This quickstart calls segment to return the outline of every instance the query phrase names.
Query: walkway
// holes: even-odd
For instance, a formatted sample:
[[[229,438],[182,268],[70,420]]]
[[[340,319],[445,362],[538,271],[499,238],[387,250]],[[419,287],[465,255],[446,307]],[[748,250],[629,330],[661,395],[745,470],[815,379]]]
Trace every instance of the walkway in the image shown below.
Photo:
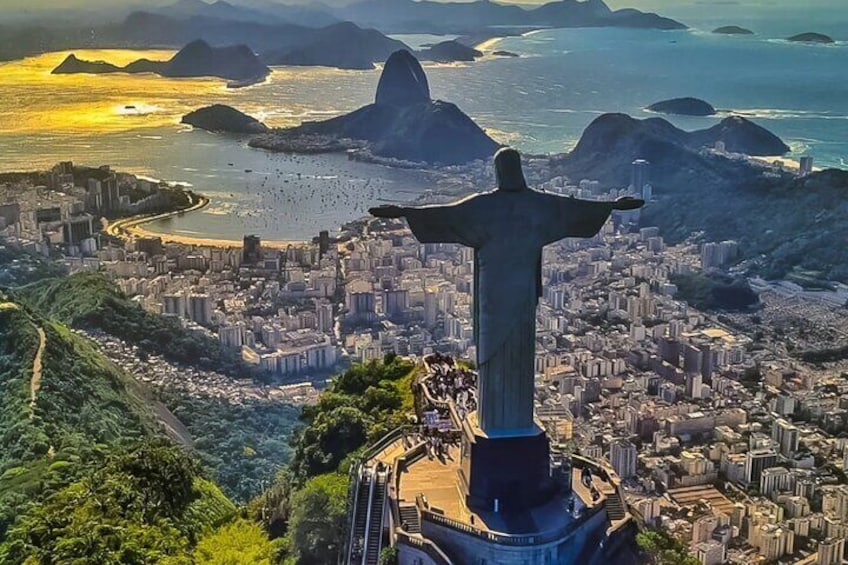
[[[32,366],[32,376],[30,384],[30,388],[29,415],[30,419],[34,418],[37,398],[41,385],[43,370],[43,357],[46,347],[46,335],[42,327],[38,326],[28,315],[27,317],[30,323],[36,331],[39,337],[39,343]],[[20,307],[16,304],[11,302],[2,302],[0,305],[0,311],[20,311]]]
[[[41,384],[43,369],[43,356],[46,346],[46,335],[43,329],[33,323],[33,325],[37,331],[39,336],[39,344],[33,364],[32,375],[30,386],[30,401],[29,405],[30,413],[30,419],[34,418],[37,397]]]

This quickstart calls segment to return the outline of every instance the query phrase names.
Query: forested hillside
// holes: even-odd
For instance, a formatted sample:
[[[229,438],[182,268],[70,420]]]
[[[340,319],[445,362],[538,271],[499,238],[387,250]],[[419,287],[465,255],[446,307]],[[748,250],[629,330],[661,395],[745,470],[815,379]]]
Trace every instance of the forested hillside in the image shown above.
[[[234,515],[235,507],[215,484],[206,479],[196,458],[165,440],[138,384],[104,357],[91,342],[0,293],[0,505],[0,564],[38,563],[43,565],[75,562],[98,563],[153,563],[158,562],[189,563],[196,543]]]
[[[412,408],[412,364],[394,356],[365,365],[356,365],[335,378],[317,406],[302,409],[300,430],[291,434],[291,407],[273,407],[235,414],[233,407],[191,398],[171,398],[175,413],[195,435],[195,448],[174,445],[165,435],[150,402],[150,394],[128,374],[105,358],[93,342],[35,309],[33,303],[74,324],[93,323],[92,313],[126,311],[125,299],[111,292],[94,278],[79,277],[71,284],[92,284],[97,293],[65,298],[58,282],[26,288],[26,292],[0,293],[0,565],[85,563],[112,564],[321,564],[333,562],[344,539],[349,465],[358,452],[403,422]],[[238,499],[265,490],[240,510],[212,479],[219,478]],[[232,427],[245,430],[265,428],[265,434],[234,434]],[[256,478],[277,470],[277,480],[265,484]],[[266,452],[263,458],[251,458],[256,449]],[[284,466],[292,452],[292,467]]]

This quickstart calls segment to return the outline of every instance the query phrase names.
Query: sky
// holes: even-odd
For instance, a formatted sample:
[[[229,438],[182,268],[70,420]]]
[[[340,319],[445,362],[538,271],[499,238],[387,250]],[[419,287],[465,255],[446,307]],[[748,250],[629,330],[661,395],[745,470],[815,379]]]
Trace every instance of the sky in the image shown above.
[[[845,4],[847,0],[606,0],[607,4],[614,9],[627,7],[660,12],[666,11],[670,14],[679,13],[705,13],[719,9],[723,6],[732,6],[768,10],[797,6],[799,1],[805,4],[827,7],[836,7]],[[0,0],[0,17],[5,9],[10,12],[57,9],[72,9],[86,8],[90,9],[117,8],[124,6],[131,6],[135,8],[173,4],[177,0]],[[359,0],[241,0],[245,2],[267,2],[333,5],[348,4]],[[501,3],[509,3],[527,5],[542,4],[551,0],[495,0]],[[240,0],[228,0],[239,4]],[[452,1],[474,1],[472,0],[448,0]]]

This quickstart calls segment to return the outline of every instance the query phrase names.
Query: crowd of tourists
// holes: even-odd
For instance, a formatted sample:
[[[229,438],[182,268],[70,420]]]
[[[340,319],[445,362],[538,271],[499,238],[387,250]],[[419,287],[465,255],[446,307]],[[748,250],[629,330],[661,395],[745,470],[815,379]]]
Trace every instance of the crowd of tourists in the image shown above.
[[[437,352],[427,357],[426,361],[430,369],[430,373],[424,382],[431,396],[438,400],[444,401],[453,400],[461,419],[464,419],[467,414],[477,409],[477,399],[476,374],[468,369],[458,367],[452,357]]]

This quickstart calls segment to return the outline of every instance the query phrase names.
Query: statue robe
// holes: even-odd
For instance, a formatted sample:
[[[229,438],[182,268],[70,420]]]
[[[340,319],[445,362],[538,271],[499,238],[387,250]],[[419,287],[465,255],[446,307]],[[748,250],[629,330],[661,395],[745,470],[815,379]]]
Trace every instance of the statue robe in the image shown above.
[[[613,203],[580,200],[530,190],[510,191],[499,189],[492,192],[478,194],[448,205],[407,208],[405,214],[410,228],[421,243],[456,243],[474,248],[474,327],[479,375],[477,419],[481,428],[490,436],[530,435],[535,432],[533,413],[535,369],[535,331],[536,309],[541,292],[541,254],[544,246],[567,237],[591,237],[597,234],[610,215]]]

